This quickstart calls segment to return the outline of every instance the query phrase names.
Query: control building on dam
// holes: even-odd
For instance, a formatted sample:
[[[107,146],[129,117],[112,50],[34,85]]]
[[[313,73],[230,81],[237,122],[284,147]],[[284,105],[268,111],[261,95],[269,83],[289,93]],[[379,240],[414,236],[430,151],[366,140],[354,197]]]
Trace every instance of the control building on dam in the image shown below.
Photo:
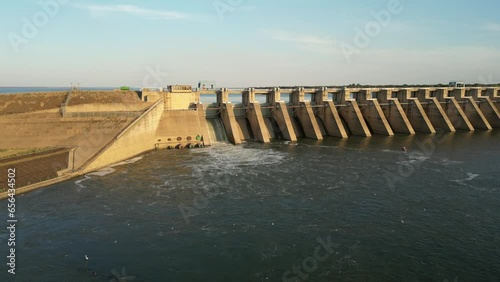
[[[34,148],[50,148],[43,152],[0,159],[0,169],[19,167],[18,180],[20,193],[90,172],[130,158],[151,150],[162,148],[200,147],[223,141],[239,144],[249,139],[267,143],[274,139],[295,141],[299,138],[310,138],[320,140],[327,136],[346,138],[352,135],[369,137],[374,134],[384,135],[425,133],[483,130],[489,130],[500,127],[500,114],[498,108],[500,97],[500,87],[398,88],[298,88],[194,89],[190,86],[173,85],[166,88],[144,89],[140,92],[130,91],[86,91],[76,90],[56,92],[0,95],[0,126],[4,138],[0,138],[0,152],[7,150],[26,150]],[[0,183],[6,182],[5,173],[0,176]],[[0,190],[0,198],[5,195]]]

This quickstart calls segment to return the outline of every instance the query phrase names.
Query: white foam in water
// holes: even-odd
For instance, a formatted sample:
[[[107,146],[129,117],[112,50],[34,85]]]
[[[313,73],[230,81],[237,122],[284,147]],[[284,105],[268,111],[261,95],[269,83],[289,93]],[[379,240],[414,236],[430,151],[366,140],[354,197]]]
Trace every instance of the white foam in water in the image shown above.
[[[431,157],[420,153],[413,152],[407,155],[409,159],[402,161],[396,163],[406,165],[411,164],[420,163],[424,162],[430,158]]]
[[[468,172],[467,174],[468,178],[465,180],[469,181],[474,179],[475,178],[479,176],[479,174],[475,174]]]
[[[467,172],[467,178],[463,179],[455,180],[450,180],[450,181],[458,183],[462,185],[466,185],[466,183],[464,182],[470,181],[478,177],[479,175],[480,174],[476,174],[469,172]]]
[[[81,183],[88,180],[92,178],[91,176],[99,176],[101,177],[112,173],[116,171],[117,170],[113,167],[129,164],[134,163],[142,159],[143,157],[144,156],[140,156],[134,158],[117,163],[108,167],[102,169],[95,172],[89,173],[84,176],[86,178],[78,180],[74,182],[77,186],[81,188],[85,188],[87,186],[82,185]]]
[[[128,164],[134,163],[142,159],[143,157],[144,156],[140,156],[127,160],[120,162],[109,167],[114,167],[123,165]]]
[[[464,162],[462,161],[454,161],[444,158],[446,159],[442,159],[441,162],[441,164],[446,165],[452,165],[461,164]]]
[[[93,176],[101,176],[101,177],[112,173],[116,171],[114,168],[110,167],[107,167],[95,172],[89,173],[86,175]]]
[[[237,173],[242,172],[245,167],[252,166],[257,166],[274,165],[283,162],[287,154],[273,150],[264,151],[256,149],[242,149],[241,147],[233,146],[219,146],[207,150],[208,156],[203,163],[195,164],[192,169],[201,173],[208,172],[214,172]]]
[[[87,180],[91,179],[91,177],[86,175],[84,177],[86,178],[82,179],[81,179],[74,182],[79,188],[85,188],[87,187],[81,184],[81,183]]]

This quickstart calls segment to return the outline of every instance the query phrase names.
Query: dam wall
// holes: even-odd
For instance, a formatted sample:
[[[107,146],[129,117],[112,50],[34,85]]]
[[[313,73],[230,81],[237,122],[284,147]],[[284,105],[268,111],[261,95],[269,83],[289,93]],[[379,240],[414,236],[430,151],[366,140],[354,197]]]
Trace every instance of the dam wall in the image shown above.
[[[242,143],[241,142],[244,137],[242,126],[242,124],[238,123],[236,119],[234,107],[232,103],[223,103],[220,115],[222,121],[226,130],[226,133],[230,142],[237,145]]]
[[[29,105],[25,108],[20,108],[16,114],[0,113],[0,127],[7,138],[0,138],[0,149],[19,148],[65,147],[75,148],[73,164],[75,169],[77,169],[99,151],[112,138],[119,133],[148,107],[147,103],[141,102],[136,92],[98,91],[68,91],[69,92],[37,93],[10,95],[0,95],[3,98],[11,104]],[[51,111],[47,111],[48,107],[56,107]],[[64,112],[59,111],[62,106],[66,108]],[[121,110],[129,110],[125,116]],[[107,109],[106,102],[112,102]],[[72,106],[63,106],[63,104],[75,104]]]
[[[149,107],[155,103],[99,103],[79,104],[70,106],[66,106],[66,113],[90,112],[125,112],[142,111]]]
[[[139,95],[133,91],[79,91],[46,93],[30,94],[4,95],[23,99],[13,102],[8,99],[3,101],[4,111],[0,118],[0,123],[11,137],[8,141],[0,140],[0,147],[17,147],[24,148],[36,146],[76,146],[75,161],[76,167],[85,163],[119,134],[132,122],[144,118],[143,113],[162,104],[162,113],[155,128],[155,142],[144,147],[149,149],[203,144],[209,145],[216,141],[211,133],[212,127],[208,125],[207,118],[219,119],[229,142],[239,144],[250,139],[268,143],[273,139],[296,141],[300,138],[322,139],[328,135],[346,139],[350,134],[368,137],[377,134],[390,136],[396,134],[414,134],[418,132],[435,133],[437,129],[446,131],[465,130],[489,130],[500,125],[498,88],[308,88],[304,87],[290,88],[275,88],[220,89],[202,90],[183,87],[150,91],[146,90]],[[205,105],[200,102],[202,95],[213,95],[215,102]],[[63,116],[55,116],[55,109],[61,107],[61,103],[66,106]],[[230,95],[241,95],[241,102],[234,104],[230,102]],[[30,106],[23,110],[13,108],[13,104]],[[258,102],[257,96],[265,96],[265,103]],[[287,102],[281,98],[289,96]],[[47,96],[49,102],[42,103]],[[8,119],[15,112],[14,119]],[[103,156],[110,159],[116,158]]]
[[[316,115],[324,128],[324,134],[330,136],[342,138],[347,138],[348,136],[347,131],[337,109],[333,100],[329,98],[329,93],[326,87],[322,87],[320,91],[316,91],[313,97],[314,104],[317,108],[316,111]]]
[[[406,116],[410,122],[415,131],[419,132],[430,133],[436,133],[436,131],[419,100],[415,97],[413,95],[414,92],[410,89],[393,89],[391,97],[399,101],[403,109]]]
[[[200,120],[200,112],[195,109],[191,110],[186,110],[164,111],[161,116],[155,132],[155,143],[152,145],[154,149],[154,144],[158,143],[157,146],[162,147],[175,146],[180,145],[185,146],[191,143],[201,143],[197,141],[205,141],[205,145],[210,145],[210,140],[207,140],[209,135],[205,117]],[[204,114],[203,109],[200,109],[202,114]],[[197,135],[199,138],[201,140],[197,140]]]
[[[301,87],[296,90],[292,92],[291,96],[292,106],[295,106],[294,114],[297,120],[300,124],[301,131],[303,131],[305,137],[317,140],[322,140],[323,138],[322,129],[321,129],[314,111],[316,108],[315,100],[307,100],[305,97],[306,93],[305,89]]]
[[[436,97],[441,104],[449,119],[451,123],[456,130],[472,131],[476,129],[473,126],[461,105],[463,103],[462,98],[458,98],[452,95],[450,97],[450,91],[447,89],[432,89],[429,94],[433,97]],[[441,101],[446,101],[442,103]]]
[[[357,94],[357,98],[360,103],[360,108],[364,118],[371,129],[372,133],[379,134],[390,136],[394,136],[394,133],[377,99],[375,94],[379,94],[374,90],[358,90]]]
[[[412,95],[418,99],[422,105],[428,117],[435,128],[447,132],[455,132],[456,130],[445,111],[441,103],[445,101],[440,101],[435,97],[431,94],[432,89],[426,88],[421,89],[416,89],[412,91]]]
[[[384,90],[376,90],[372,91],[372,98],[375,94],[375,96],[378,100],[383,113],[394,132],[413,135],[415,131],[409,119],[398,98],[393,97],[393,92],[389,89]]]
[[[340,116],[345,123],[346,127],[350,133],[350,134],[359,136],[368,137],[372,136],[372,135],[364,118],[356,100],[354,99],[347,99],[340,105],[340,111],[339,109]]]
[[[456,100],[456,103],[460,108],[463,112],[471,130],[478,129],[483,129],[488,130],[492,129],[492,128],[489,122],[486,118],[479,106],[480,103],[482,103],[482,98],[480,101],[481,93],[481,89],[477,88],[473,88],[469,89],[454,89],[453,91],[449,91],[443,90],[447,94],[452,97],[447,99],[452,99]]]
[[[478,91],[471,92],[473,98],[479,102],[479,108],[485,117],[493,128],[500,128],[500,114],[498,106],[496,106],[500,100],[500,88],[488,88],[484,89],[479,87]]]
[[[82,166],[82,172],[89,172],[132,157],[137,155],[154,149],[157,142],[156,136],[157,136],[156,132],[164,110],[164,105],[161,100],[159,100],[145,112],[141,116],[136,119],[124,129],[115,137],[108,141],[106,145],[100,149],[94,157]]]
[[[301,138],[321,140],[326,136],[348,138],[350,134],[369,137],[375,134],[390,136],[397,134],[412,134],[419,132],[434,133],[438,130],[448,131],[463,130],[490,130],[500,126],[499,101],[499,88],[308,88],[304,87],[284,88],[211,89],[207,90],[193,89],[189,86],[172,86],[167,89],[145,90],[139,94],[133,91],[78,91],[0,95],[0,127],[5,138],[0,138],[0,149],[56,147],[67,151],[46,157],[49,163],[58,164],[49,169],[48,163],[41,171],[28,167],[33,156],[26,156],[15,160],[24,170],[33,172],[34,179],[25,181],[26,184],[47,179],[63,179],[98,169],[154,149],[169,148],[200,147],[219,142],[238,144],[251,140],[267,143],[276,138],[295,142]],[[201,101],[204,94],[214,98],[212,102],[204,105]],[[0,165],[11,164],[9,159],[0,161]]]
[[[498,103],[500,98],[498,88],[389,88],[307,88],[303,87],[291,88],[263,88],[194,90],[189,96],[185,96],[184,104],[197,102],[201,99],[191,95],[211,95],[217,99],[209,107],[211,118],[218,117],[224,122],[224,128],[231,142],[236,144],[249,139],[265,142],[278,138],[293,141],[303,137],[320,140],[327,136],[346,138],[350,135],[356,135],[368,137],[377,134],[390,136],[396,134],[415,134],[415,132],[436,133],[437,130],[451,132],[458,130],[468,131],[479,130],[488,130],[499,125]],[[229,95],[241,95],[241,104],[230,104]],[[265,103],[259,103],[255,97],[260,95],[266,97]],[[282,95],[289,96],[288,102],[282,99]],[[463,92],[465,95],[456,95]]]
[[[110,118],[106,117],[96,118],[74,118],[48,117],[37,113],[15,118],[0,118],[0,127],[7,138],[0,138],[0,148],[67,147],[76,147],[75,158],[75,164],[77,167],[83,163],[111,138],[120,132],[131,120],[130,118]]]

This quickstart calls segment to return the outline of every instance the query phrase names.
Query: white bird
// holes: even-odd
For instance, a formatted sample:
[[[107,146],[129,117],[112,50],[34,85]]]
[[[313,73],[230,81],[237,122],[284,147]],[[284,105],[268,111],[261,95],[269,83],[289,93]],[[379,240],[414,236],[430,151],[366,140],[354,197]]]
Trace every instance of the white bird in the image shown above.
[[[85,259],[88,260],[89,260],[88,256],[86,255],[85,254]]]

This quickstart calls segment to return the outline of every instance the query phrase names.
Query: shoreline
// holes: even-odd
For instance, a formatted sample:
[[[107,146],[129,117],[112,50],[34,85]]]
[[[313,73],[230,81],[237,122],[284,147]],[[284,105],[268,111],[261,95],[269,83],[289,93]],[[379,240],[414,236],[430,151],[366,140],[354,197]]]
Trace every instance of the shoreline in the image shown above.
[[[70,172],[66,174],[47,180],[28,185],[19,188],[15,188],[15,196],[30,192],[39,189],[62,182],[76,178],[88,174],[97,172],[103,169],[108,167],[110,168],[128,163],[127,161],[136,159],[137,158],[145,156],[149,152],[153,151],[154,149],[133,156],[129,158],[119,161],[109,165],[103,166],[93,170],[89,171],[84,171],[86,170],[75,172]],[[4,192],[0,192],[0,201],[9,198],[8,189]]]
[[[51,179],[21,187],[22,188],[15,188],[15,196],[30,192],[34,190],[40,189],[46,187],[50,185],[56,184],[80,176],[80,174],[68,174]],[[3,200],[9,197],[8,191],[5,191],[0,193],[0,200]]]

